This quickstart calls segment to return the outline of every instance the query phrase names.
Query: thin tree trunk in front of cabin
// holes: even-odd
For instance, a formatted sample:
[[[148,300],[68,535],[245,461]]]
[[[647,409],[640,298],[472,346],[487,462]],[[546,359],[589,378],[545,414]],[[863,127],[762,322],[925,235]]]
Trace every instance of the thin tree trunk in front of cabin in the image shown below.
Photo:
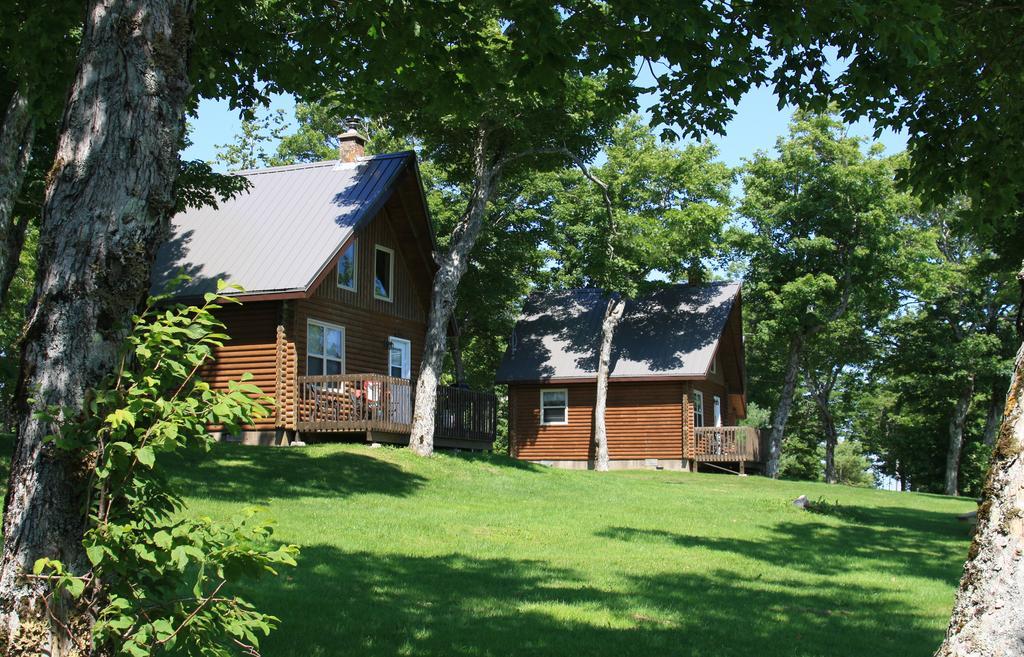
[[[949,440],[946,463],[945,476],[945,494],[953,496],[958,495],[958,475],[963,447],[964,429],[974,390],[974,379],[973,374],[962,386],[948,425],[948,432]]]
[[[51,591],[47,580],[25,577],[39,558],[60,559],[73,574],[87,570],[81,539],[87,523],[83,506],[91,466],[43,439],[54,432],[54,423],[78,414],[88,391],[110,372],[132,314],[147,292],[152,263],[174,208],[173,191],[190,85],[187,74],[193,31],[194,0],[91,0],[86,9],[79,63],[64,112],[42,211],[38,269],[34,299],[28,313],[17,394],[18,427],[3,518],[3,552],[0,564],[0,635],[6,654],[89,655],[92,617],[64,605],[69,600],[42,600]],[[51,422],[36,414],[43,409],[57,407],[67,414]]]
[[[625,300],[613,294],[608,300],[602,320],[596,383],[596,392],[594,414],[594,466],[597,471],[609,471],[609,458],[606,419],[608,384],[611,366],[611,357],[614,334],[624,312]]]
[[[986,421],[983,433],[983,443],[990,449],[994,447],[1002,420],[1004,407],[1006,402],[1005,396],[999,388],[997,384],[993,384],[988,407],[986,414]]]
[[[765,472],[768,477],[778,478],[782,441],[786,424],[791,411],[797,383],[804,340],[802,335],[797,335],[791,339],[789,347],[783,385],[778,404],[773,415],[768,442],[769,456]]]
[[[982,492],[982,502],[978,510],[978,522],[960,583],[944,642],[936,653],[936,657],[999,657],[1024,654],[1024,558],[1024,516],[1020,513],[1024,506],[1024,344],[1017,354],[1006,406],[1006,410]]]
[[[456,384],[461,386],[465,384],[465,376],[462,352],[460,330],[456,324],[452,334],[452,357],[455,374]]]
[[[35,128],[26,97],[17,90],[9,102],[0,131],[0,308],[4,305],[10,286],[18,267],[28,221],[27,217],[15,218],[14,207],[22,188],[30,159],[35,133]]]
[[[416,384],[413,419],[409,447],[415,454],[428,457],[433,452],[437,387],[443,367],[446,345],[447,330],[454,308],[458,286],[468,266],[470,254],[482,228],[485,211],[500,178],[500,167],[490,163],[488,153],[488,132],[482,128],[478,133],[474,147],[474,190],[452,235],[449,248],[440,258],[438,270],[434,277],[424,352]]]

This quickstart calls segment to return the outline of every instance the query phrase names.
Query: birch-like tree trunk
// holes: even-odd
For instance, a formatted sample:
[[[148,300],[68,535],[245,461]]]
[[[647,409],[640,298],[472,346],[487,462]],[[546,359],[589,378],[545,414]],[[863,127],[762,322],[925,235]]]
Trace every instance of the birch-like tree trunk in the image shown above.
[[[488,152],[488,131],[480,129],[474,147],[474,190],[452,235],[449,247],[440,257],[438,270],[434,277],[424,353],[416,384],[413,419],[409,447],[415,453],[421,456],[432,455],[434,443],[434,427],[437,387],[442,370],[446,351],[447,328],[453,312],[458,285],[468,266],[470,254],[482,228],[487,205],[499,182],[502,165],[490,163]]]
[[[782,441],[788,417],[791,411],[800,369],[800,361],[804,343],[803,335],[797,335],[791,339],[789,347],[783,385],[779,401],[773,414],[768,442],[769,456],[766,466],[765,475],[774,478],[778,476]]]
[[[28,222],[27,217],[15,218],[14,207],[21,190],[30,159],[35,132],[35,125],[31,115],[27,99],[21,92],[16,91],[9,102],[0,131],[0,307],[4,304],[18,265]]]
[[[963,445],[964,428],[974,390],[974,378],[972,375],[962,386],[948,425],[948,432],[949,440],[946,463],[945,476],[945,494],[954,496],[958,494],[958,476]]]
[[[62,606],[63,600],[48,600],[57,620],[45,613],[44,599],[50,592],[47,581],[25,577],[40,557],[58,558],[75,573],[86,569],[81,541],[86,522],[83,501],[90,465],[72,459],[44,438],[53,433],[55,424],[35,414],[45,408],[61,408],[55,421],[79,412],[88,390],[110,371],[131,315],[148,290],[151,265],[174,208],[173,187],[179,166],[178,153],[184,129],[184,111],[190,90],[187,72],[193,33],[194,0],[91,0],[87,6],[79,61],[62,120],[54,163],[43,203],[36,291],[28,314],[17,397],[19,423],[3,520],[3,552],[0,564],[0,632],[8,654],[87,655],[92,618]]]
[[[1020,513],[1024,506],[1024,344],[1017,354],[1006,406],[1006,410],[982,493],[982,502],[978,512],[978,523],[955,601],[945,639],[935,657],[1003,657],[1024,655],[1024,557],[1024,516]]]
[[[602,319],[601,340],[599,348],[594,415],[594,444],[595,448],[594,465],[596,471],[609,471],[609,459],[606,420],[608,385],[611,366],[611,355],[615,331],[622,317],[625,301],[620,296],[612,295],[609,299]]]

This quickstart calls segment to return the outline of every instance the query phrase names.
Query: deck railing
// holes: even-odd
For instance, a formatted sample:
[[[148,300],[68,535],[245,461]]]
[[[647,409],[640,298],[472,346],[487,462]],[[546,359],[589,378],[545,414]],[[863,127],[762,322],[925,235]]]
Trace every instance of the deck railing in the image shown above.
[[[694,431],[695,449],[695,457],[697,461],[706,461],[735,462],[749,461],[753,462],[761,460],[760,440],[759,431],[755,427],[739,426],[724,426],[722,427],[696,427]]]
[[[438,386],[435,416],[435,437],[458,440],[483,441],[493,441],[496,433],[497,417],[497,405],[495,395],[491,393],[450,386]]]
[[[337,432],[374,430],[398,433],[406,433],[410,431],[412,419],[412,397],[410,380],[375,374],[345,374],[340,375],[306,376],[298,377],[297,421],[296,428],[301,431]]]
[[[402,434],[411,433],[413,410],[412,384],[409,380],[377,374],[343,374],[345,375],[297,376],[296,429],[301,432],[352,432],[375,431]],[[494,442],[497,422],[497,403],[493,393],[439,385],[437,392],[435,419],[435,438],[459,441]]]

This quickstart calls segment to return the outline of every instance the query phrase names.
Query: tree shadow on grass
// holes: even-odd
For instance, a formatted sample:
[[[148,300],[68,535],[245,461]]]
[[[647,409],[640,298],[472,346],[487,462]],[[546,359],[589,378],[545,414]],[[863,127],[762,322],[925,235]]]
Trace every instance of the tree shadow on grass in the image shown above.
[[[921,617],[885,588],[861,586],[825,587],[783,580],[747,579],[727,569],[697,574],[670,571],[653,577],[616,573],[597,584],[574,571],[531,560],[473,558],[455,553],[431,557],[345,552],[327,545],[304,547],[299,566],[285,582],[268,580],[247,592],[258,607],[281,618],[281,627],[264,643],[264,654],[280,657],[350,654],[377,657],[408,654],[422,656],[542,656],[587,655],[599,657],[648,656],[802,655],[861,656],[866,654],[929,655],[942,636],[933,619]]]
[[[597,534],[602,537],[626,542],[667,541],[684,548],[702,548],[731,553],[777,566],[796,569],[803,572],[830,575],[853,571],[859,568],[893,575],[929,578],[954,587],[962,574],[956,565],[966,557],[965,528],[958,525],[953,515],[915,509],[843,507],[836,515],[847,521],[843,524],[829,524],[813,520],[801,522],[787,521],[766,529],[757,540],[684,534],[649,528],[610,527]]]
[[[249,503],[263,503],[273,498],[290,498],[308,496],[328,496],[333,498],[355,494],[384,494],[404,497],[413,493],[427,481],[419,475],[405,471],[393,464],[361,454],[345,451],[312,454],[302,448],[273,448],[227,445],[218,445],[211,453],[182,455],[167,459],[168,469],[177,485],[191,496]]]

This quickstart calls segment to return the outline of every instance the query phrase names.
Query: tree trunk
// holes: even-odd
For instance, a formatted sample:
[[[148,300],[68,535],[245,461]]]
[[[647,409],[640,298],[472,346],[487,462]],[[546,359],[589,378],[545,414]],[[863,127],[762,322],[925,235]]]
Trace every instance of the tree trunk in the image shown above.
[[[465,375],[462,354],[460,330],[456,322],[454,324],[454,329],[452,333],[452,357],[455,374],[456,384],[460,386],[465,384]]]
[[[825,463],[824,474],[826,483],[835,484],[838,480],[835,464],[835,450],[838,440],[834,417],[830,407],[831,395],[840,371],[831,371],[825,380],[820,379],[817,375],[808,370],[805,374],[806,383],[813,394],[825,437]]]
[[[983,440],[985,445],[990,449],[994,447],[1003,415],[1006,398],[996,384],[993,387],[986,415],[986,422],[983,433]]]
[[[838,440],[834,418],[828,403],[818,399],[819,413],[825,435],[825,467],[824,472],[826,484],[835,484],[838,480],[835,462],[835,450]]]
[[[963,445],[964,428],[974,390],[974,377],[970,376],[961,389],[960,394],[955,405],[950,419],[948,432],[949,440],[946,463],[945,480],[945,494],[953,496],[958,495],[958,475]]]
[[[469,256],[482,228],[486,207],[500,179],[500,166],[495,166],[488,162],[488,132],[482,128],[478,133],[474,147],[474,189],[466,208],[453,233],[449,248],[440,259],[439,268],[434,277],[424,352],[416,385],[413,420],[409,446],[412,451],[421,456],[429,456],[433,453],[436,393],[446,350],[447,327],[454,308],[456,291],[469,263]]]
[[[771,428],[768,441],[769,453],[765,474],[773,478],[778,478],[781,446],[785,428],[791,410],[800,368],[800,360],[803,347],[803,336],[796,336],[791,339],[782,389],[779,402],[773,415]]]
[[[90,468],[44,440],[58,423],[79,413],[88,390],[110,372],[131,315],[147,292],[151,265],[174,208],[173,190],[189,92],[188,58],[192,43],[193,0],[92,0],[87,7],[79,62],[65,109],[42,211],[38,269],[34,298],[28,314],[16,400],[19,422],[3,519],[4,550],[0,564],[0,631],[9,654],[67,655],[77,647],[86,653],[91,632],[91,618],[69,611],[63,623],[46,616],[42,603],[49,590],[47,581],[23,577],[40,557],[59,558],[72,573],[86,569],[81,542],[85,526],[84,491]],[[52,422],[36,413],[47,408],[60,410]],[[61,604],[50,604],[60,616]]]
[[[21,190],[30,159],[35,132],[34,122],[29,111],[28,102],[23,94],[16,91],[10,100],[0,131],[0,308],[3,305],[18,266],[28,220],[25,216],[16,221],[14,214],[14,207]]]
[[[608,301],[602,321],[601,340],[600,344],[596,384],[596,395],[594,413],[594,441],[595,451],[594,466],[597,471],[609,471],[609,460],[605,412],[607,405],[608,382],[611,366],[611,356],[614,334],[623,314],[625,300],[613,294]]]
[[[1017,354],[1004,417],[982,493],[982,502],[978,511],[978,523],[955,601],[945,639],[935,657],[999,657],[1024,654],[1024,558],[1024,518],[1019,510],[1024,509],[1024,382],[1024,344]]]

